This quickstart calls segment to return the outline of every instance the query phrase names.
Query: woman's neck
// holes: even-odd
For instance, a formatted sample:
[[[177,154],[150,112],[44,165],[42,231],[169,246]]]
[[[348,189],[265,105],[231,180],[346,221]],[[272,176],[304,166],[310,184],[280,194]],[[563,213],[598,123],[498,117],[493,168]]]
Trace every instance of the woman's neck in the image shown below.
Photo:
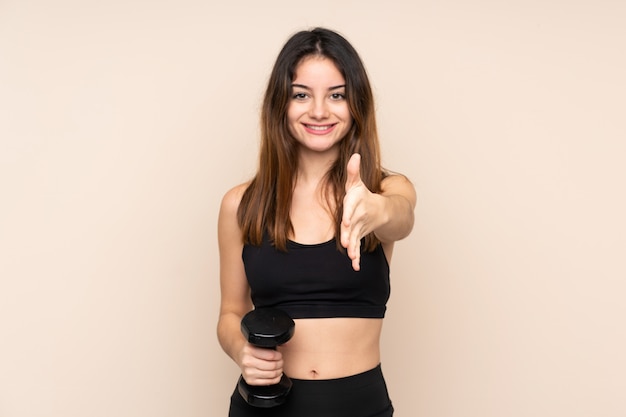
[[[300,152],[299,159],[297,177],[297,182],[311,185],[316,184],[320,184],[338,157],[338,151],[321,153],[317,152]]]

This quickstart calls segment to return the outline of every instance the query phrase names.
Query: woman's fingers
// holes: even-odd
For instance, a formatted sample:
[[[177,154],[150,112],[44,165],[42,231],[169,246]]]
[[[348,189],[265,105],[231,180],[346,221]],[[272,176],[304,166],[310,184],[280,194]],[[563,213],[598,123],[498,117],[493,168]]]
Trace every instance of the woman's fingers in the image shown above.
[[[241,370],[244,380],[251,385],[271,385],[279,382],[283,373],[283,363],[282,354],[276,350],[270,349],[259,348],[248,344],[244,349],[243,356],[241,362]]]

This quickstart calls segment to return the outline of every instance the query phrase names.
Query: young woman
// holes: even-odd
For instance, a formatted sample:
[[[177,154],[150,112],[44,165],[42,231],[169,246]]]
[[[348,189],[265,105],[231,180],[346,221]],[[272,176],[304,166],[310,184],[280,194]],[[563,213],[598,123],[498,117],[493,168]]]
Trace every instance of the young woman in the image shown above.
[[[246,382],[251,385],[270,385],[278,383],[284,371],[294,383],[286,403],[273,408],[259,408],[248,405],[236,389],[231,398],[230,417],[270,416],[279,417],[375,417],[392,416],[393,410],[380,366],[380,335],[389,293],[389,268],[394,242],[407,236],[413,227],[416,198],[414,188],[405,176],[388,173],[381,166],[373,97],[366,71],[356,51],[342,36],[330,30],[319,28],[297,33],[289,39],[280,52],[270,77],[261,112],[261,144],[258,171],[252,180],[228,191],[222,200],[218,230],[220,257],[221,305],[218,327],[218,338],[225,352],[237,363]],[[252,308],[275,307],[287,312],[296,323],[294,337],[276,350],[258,348],[248,344],[240,329],[241,318]]]

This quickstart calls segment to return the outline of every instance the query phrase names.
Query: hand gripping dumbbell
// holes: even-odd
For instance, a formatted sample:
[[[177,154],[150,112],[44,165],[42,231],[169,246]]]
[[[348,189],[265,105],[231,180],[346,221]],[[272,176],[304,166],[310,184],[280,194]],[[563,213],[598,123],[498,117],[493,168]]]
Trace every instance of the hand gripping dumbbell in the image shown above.
[[[246,313],[241,322],[241,331],[249,343],[255,346],[263,348],[276,349],[277,346],[285,343],[294,335],[295,323],[285,312],[274,308],[259,308]],[[241,375],[238,382],[238,391],[249,405],[264,408],[270,408],[284,403],[291,389],[292,383],[288,377],[283,374],[279,383],[268,386],[250,386]]]

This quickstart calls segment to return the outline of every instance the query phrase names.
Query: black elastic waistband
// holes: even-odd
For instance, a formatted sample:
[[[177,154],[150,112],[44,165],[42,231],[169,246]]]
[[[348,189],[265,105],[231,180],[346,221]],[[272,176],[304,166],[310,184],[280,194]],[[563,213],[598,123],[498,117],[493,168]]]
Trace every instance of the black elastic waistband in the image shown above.
[[[292,388],[284,404],[271,409],[256,408],[246,404],[236,388],[232,396],[230,412],[230,417],[258,417],[262,416],[283,417],[294,417],[344,416],[363,417],[367,416],[390,417],[393,413],[393,409],[382,373],[380,364],[373,369],[354,375],[335,379],[313,380],[292,379]]]
[[[355,389],[363,385],[368,385],[374,380],[378,380],[383,378],[381,366],[379,363],[375,368],[361,373],[341,378],[316,380],[300,379],[291,378],[294,385],[305,387],[308,389],[315,389],[316,387],[322,390],[332,389],[334,387],[340,388],[348,384]]]

